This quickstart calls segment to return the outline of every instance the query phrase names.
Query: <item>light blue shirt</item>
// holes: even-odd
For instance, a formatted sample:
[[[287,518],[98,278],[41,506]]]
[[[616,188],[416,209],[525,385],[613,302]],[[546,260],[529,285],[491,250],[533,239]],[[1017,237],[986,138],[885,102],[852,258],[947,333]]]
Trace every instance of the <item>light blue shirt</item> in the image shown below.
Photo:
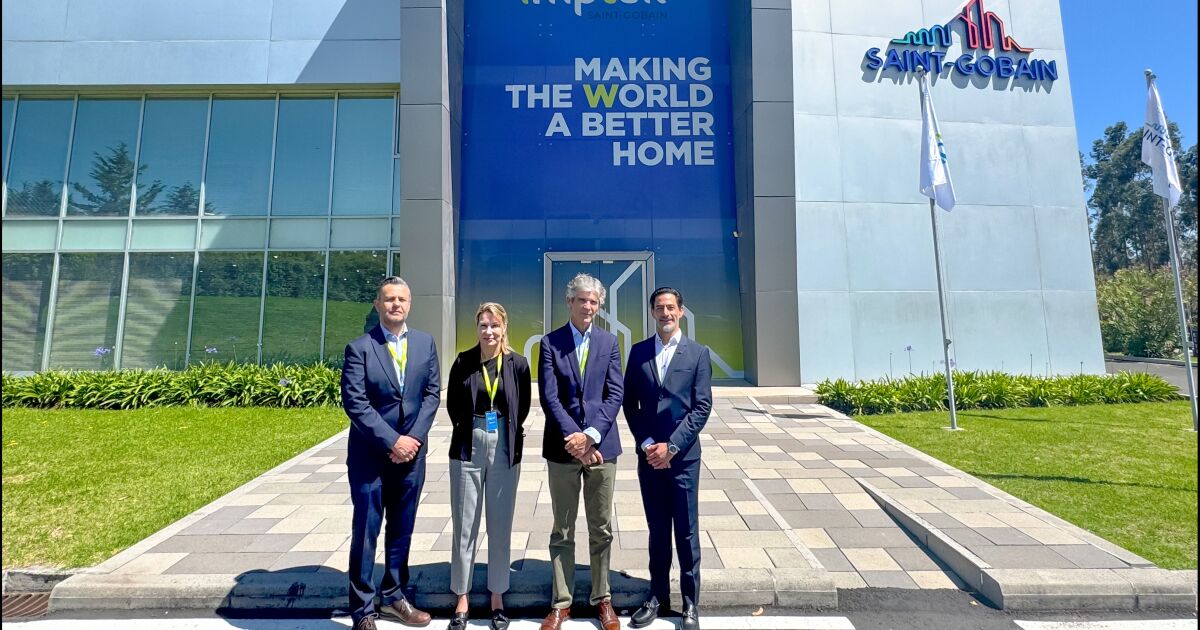
[[[590,342],[593,326],[589,325],[585,331],[581,332],[571,323],[569,325],[574,341],[576,361],[590,350]],[[595,446],[603,439],[598,430],[592,427],[588,427],[582,432],[590,438]],[[583,371],[581,368],[581,379],[583,375]]]
[[[408,343],[408,331],[407,324],[405,323],[399,336],[394,334],[380,323],[380,328],[387,341],[395,353],[395,357],[405,356],[407,351]],[[398,361],[393,358],[392,363],[397,375],[400,386],[400,395],[404,394],[405,373]]]

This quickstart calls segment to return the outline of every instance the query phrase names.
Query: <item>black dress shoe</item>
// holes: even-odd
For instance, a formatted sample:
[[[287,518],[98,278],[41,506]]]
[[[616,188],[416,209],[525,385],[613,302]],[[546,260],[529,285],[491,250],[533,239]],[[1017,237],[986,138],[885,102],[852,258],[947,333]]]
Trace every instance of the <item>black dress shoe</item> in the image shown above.
[[[659,603],[656,597],[652,597],[642,604],[633,614],[630,620],[629,627],[637,629],[645,627],[649,625],[657,618],[659,609]]]
[[[493,609],[490,627],[494,630],[508,630],[510,620],[506,615],[503,609]]]
[[[469,615],[465,612],[455,612],[446,630],[464,630],[468,627]]]
[[[684,609],[680,624],[680,630],[700,630],[700,624],[698,618],[698,608],[690,603],[686,603]]]

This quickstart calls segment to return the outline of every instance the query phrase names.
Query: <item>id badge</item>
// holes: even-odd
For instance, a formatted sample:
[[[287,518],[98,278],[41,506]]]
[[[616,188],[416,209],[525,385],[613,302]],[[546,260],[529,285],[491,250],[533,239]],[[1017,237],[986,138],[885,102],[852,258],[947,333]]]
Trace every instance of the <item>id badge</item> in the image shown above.
[[[496,432],[498,429],[498,411],[490,410],[485,413],[486,427],[488,432]]]

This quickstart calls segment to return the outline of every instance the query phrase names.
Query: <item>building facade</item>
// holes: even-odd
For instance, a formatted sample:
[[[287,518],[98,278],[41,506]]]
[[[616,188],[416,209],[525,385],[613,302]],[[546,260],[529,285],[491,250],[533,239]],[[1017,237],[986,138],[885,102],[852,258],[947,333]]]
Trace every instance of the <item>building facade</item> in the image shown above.
[[[715,376],[774,386],[941,370],[942,353],[928,204],[917,191],[920,113],[915,71],[928,68],[960,206],[939,216],[956,367],[1038,373],[1101,372],[1103,363],[1061,19],[1056,0],[756,0],[743,2],[664,0],[188,0],[183,2],[3,0],[3,370],[22,372],[46,369],[178,368],[204,360],[269,361],[338,360],[345,344],[368,325],[374,282],[387,273],[404,276],[414,291],[413,325],[433,333],[444,356],[472,344],[475,306],[488,299],[507,305],[516,350],[533,355],[540,335],[566,320],[562,292],[571,274],[588,270],[610,286],[601,321],[628,346],[653,330],[643,305],[655,285],[676,285],[687,298],[684,332],[712,348]]]

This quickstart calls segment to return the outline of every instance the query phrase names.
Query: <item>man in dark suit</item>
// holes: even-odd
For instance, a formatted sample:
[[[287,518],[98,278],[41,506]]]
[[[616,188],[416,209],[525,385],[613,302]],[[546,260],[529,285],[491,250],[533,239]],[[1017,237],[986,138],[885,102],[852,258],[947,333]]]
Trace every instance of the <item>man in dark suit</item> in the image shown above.
[[[712,406],[710,352],[706,347],[684,337],[678,323],[683,316],[683,298],[677,290],[663,286],[652,293],[650,300],[651,313],[655,321],[657,335],[632,346],[624,381],[624,414],[638,447],[638,474],[649,533],[649,569],[651,576],[651,597],[632,615],[630,628],[642,628],[654,621],[660,608],[670,605],[669,580],[673,529],[680,566],[680,580],[683,603],[682,630],[699,630],[698,600],[700,577],[700,551],[698,513],[698,494],[701,448],[699,436],[708,419]]]
[[[581,486],[589,535],[592,584],[590,603],[596,607],[603,630],[619,630],[620,622],[612,607],[608,575],[612,539],[612,505],[616,476],[616,457],[622,452],[615,418],[620,409],[622,393],[621,360],[616,337],[592,324],[605,299],[606,289],[595,277],[579,273],[568,285],[566,297],[571,321],[542,338],[538,373],[541,404],[546,418],[542,455],[547,461],[553,520],[549,546],[553,575],[552,610],[542,623],[542,630],[558,630],[570,616],[575,568],[574,536]]]
[[[409,579],[408,559],[418,502],[425,476],[427,437],[439,405],[439,360],[432,336],[408,328],[406,320],[411,304],[411,293],[406,281],[394,276],[381,280],[374,303],[381,325],[346,345],[341,384],[343,406],[351,421],[347,458],[348,473],[353,509],[353,520],[349,567],[350,589],[349,600],[355,630],[374,630],[376,614],[374,576],[376,543],[385,516],[385,572],[380,589],[379,612],[410,626],[428,626],[431,616],[415,608],[403,595]]]

